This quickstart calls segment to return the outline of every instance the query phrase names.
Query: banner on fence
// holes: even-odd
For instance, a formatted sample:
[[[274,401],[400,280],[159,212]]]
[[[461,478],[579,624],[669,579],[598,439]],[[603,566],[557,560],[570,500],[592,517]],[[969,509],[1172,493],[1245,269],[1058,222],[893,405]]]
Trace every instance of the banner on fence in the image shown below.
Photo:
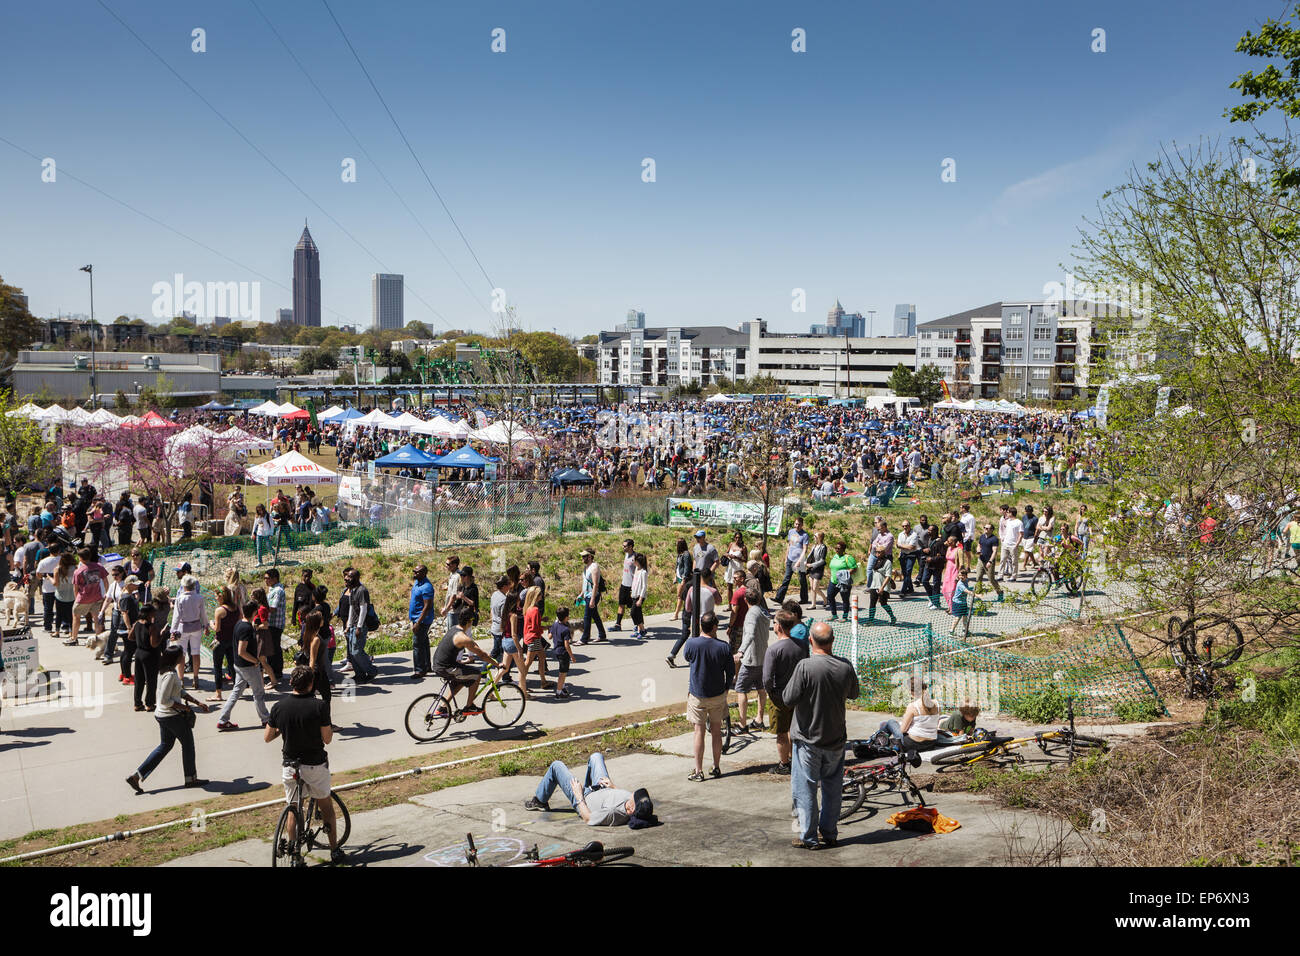
[[[669,498],[669,512],[668,523],[670,527],[712,526],[725,527],[737,527],[748,532],[763,533],[763,504],[759,503],[721,500]],[[768,510],[767,534],[779,534],[785,508],[780,505],[771,505]]]
[[[358,505],[362,504],[361,485],[360,477],[340,477],[339,491],[338,495],[339,499],[349,504]]]

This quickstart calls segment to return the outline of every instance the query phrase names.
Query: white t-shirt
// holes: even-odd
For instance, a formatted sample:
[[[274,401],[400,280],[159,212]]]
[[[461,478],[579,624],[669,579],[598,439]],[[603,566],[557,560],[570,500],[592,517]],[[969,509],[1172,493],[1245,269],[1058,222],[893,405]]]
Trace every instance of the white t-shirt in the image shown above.
[[[41,576],[41,589],[43,593],[53,593],[55,589],[53,580],[53,576],[59,564],[60,559],[59,555],[49,555],[37,564],[36,571]]]
[[[976,522],[975,516],[969,511],[959,516],[960,523],[963,525],[964,531],[964,541],[972,541]]]
[[[622,571],[621,586],[628,587],[632,585],[636,567],[634,555],[625,554]]]
[[[1023,522],[1017,517],[1008,520],[1003,528],[1001,538],[1001,544],[1004,550],[1011,549],[1018,545],[1023,535]]]

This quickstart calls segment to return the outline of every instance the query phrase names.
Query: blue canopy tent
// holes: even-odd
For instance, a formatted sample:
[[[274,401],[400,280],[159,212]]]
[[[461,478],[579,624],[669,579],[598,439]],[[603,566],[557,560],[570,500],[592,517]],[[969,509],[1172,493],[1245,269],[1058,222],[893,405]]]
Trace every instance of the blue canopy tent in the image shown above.
[[[354,407],[350,407],[343,411],[330,416],[323,416],[318,419],[321,423],[336,424],[340,424],[353,419],[364,417],[362,412]]]
[[[373,462],[376,468],[424,468],[435,467],[438,458],[423,451],[409,443]]]
[[[470,446],[466,446],[435,459],[431,463],[432,467],[445,468],[463,468],[482,469],[489,463],[498,461],[498,459],[485,457]]]

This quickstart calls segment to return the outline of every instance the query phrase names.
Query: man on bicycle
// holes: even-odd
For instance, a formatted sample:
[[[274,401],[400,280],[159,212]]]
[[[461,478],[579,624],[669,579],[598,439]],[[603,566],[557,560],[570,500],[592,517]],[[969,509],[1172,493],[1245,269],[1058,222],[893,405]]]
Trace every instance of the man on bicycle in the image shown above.
[[[307,797],[315,799],[329,836],[331,862],[337,864],[345,861],[345,855],[338,845],[335,808],[331,796],[330,774],[325,746],[332,742],[332,729],[328,706],[320,699],[313,696],[314,673],[311,667],[300,665],[294,668],[290,678],[293,695],[279,701],[272,707],[263,740],[269,743],[282,735],[282,776],[287,802],[294,802],[299,785]],[[290,814],[286,837],[291,841],[296,838],[296,818]],[[294,762],[298,765],[297,773],[299,780],[295,782]]]
[[[437,716],[442,716],[461,686],[468,687],[467,707],[461,712],[467,715],[481,714],[483,709],[474,705],[474,700],[483,672],[475,667],[458,662],[461,651],[467,651],[485,662],[488,666],[501,666],[477,644],[465,627],[470,621],[474,612],[468,607],[459,612],[457,626],[450,628],[439,642],[432,659],[432,673],[449,681],[450,693],[442,699]]]

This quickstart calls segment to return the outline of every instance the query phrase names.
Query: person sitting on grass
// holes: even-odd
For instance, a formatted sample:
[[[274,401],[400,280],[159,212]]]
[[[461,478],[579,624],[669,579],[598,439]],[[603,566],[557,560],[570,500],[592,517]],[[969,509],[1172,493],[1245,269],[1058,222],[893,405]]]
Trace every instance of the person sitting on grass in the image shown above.
[[[616,788],[609,777],[603,754],[596,752],[589,757],[581,790],[575,788],[576,775],[561,761],[553,761],[539,784],[534,795],[524,803],[525,810],[550,811],[548,802],[557,787],[561,789],[583,821],[589,826],[620,826],[625,824],[636,830],[658,824],[648,792],[642,787],[633,792]]]

